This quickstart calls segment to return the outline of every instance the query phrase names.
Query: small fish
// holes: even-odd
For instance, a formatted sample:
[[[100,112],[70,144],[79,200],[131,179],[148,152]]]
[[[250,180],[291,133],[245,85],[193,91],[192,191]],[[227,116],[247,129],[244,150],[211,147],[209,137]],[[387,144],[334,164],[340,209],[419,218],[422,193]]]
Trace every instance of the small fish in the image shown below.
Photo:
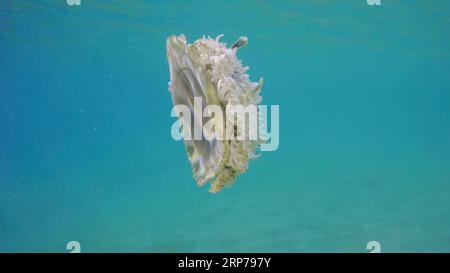
[[[233,43],[231,47],[232,49],[236,48],[240,48],[246,46],[248,42],[248,38],[244,36],[241,36],[237,41]]]

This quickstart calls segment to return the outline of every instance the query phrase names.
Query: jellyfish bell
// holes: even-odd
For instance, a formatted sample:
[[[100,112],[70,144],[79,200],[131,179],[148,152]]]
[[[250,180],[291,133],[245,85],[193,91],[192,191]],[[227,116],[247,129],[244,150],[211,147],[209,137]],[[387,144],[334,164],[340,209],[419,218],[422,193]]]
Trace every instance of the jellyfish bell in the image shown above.
[[[227,113],[227,107],[238,105],[246,106],[260,104],[261,98],[259,94],[263,83],[262,79],[257,83],[250,82],[247,73],[248,67],[244,67],[236,56],[237,50],[248,43],[247,37],[240,37],[229,49],[225,43],[220,43],[221,34],[215,39],[202,37],[192,44],[188,44],[184,35],[178,36],[170,36],[167,40],[167,55],[169,63],[170,75],[169,89],[174,105],[185,105],[190,109],[189,117],[182,116],[179,118],[189,122],[189,128],[183,128],[189,137],[184,139],[184,142],[197,184],[202,186],[211,180],[210,192],[218,192],[224,187],[232,184],[236,177],[247,170],[249,160],[255,157],[257,147],[262,141],[258,139],[247,139],[241,140],[222,137],[206,137],[203,125],[208,122],[216,136],[225,136],[227,129],[247,129],[246,119],[237,119],[237,123],[228,119],[211,118],[215,115],[211,109],[220,109],[223,113]]]
[[[216,92],[206,73],[205,68],[198,63],[198,58],[192,57],[196,52],[189,48],[183,36],[176,37],[172,35],[167,42],[167,49],[169,61],[171,79],[169,89],[172,96],[173,105],[185,105],[189,107],[191,116],[192,128],[196,128],[201,127],[202,121],[194,117],[195,111],[200,111],[194,107],[200,107],[195,102],[195,97],[200,98],[207,104],[218,103]],[[211,179],[218,173],[220,167],[219,163],[224,155],[224,145],[217,140],[207,141],[204,137],[200,140],[196,140],[193,134],[195,130],[188,130],[191,136],[188,140],[184,140],[189,159],[192,165],[194,176],[200,186],[204,184]]]

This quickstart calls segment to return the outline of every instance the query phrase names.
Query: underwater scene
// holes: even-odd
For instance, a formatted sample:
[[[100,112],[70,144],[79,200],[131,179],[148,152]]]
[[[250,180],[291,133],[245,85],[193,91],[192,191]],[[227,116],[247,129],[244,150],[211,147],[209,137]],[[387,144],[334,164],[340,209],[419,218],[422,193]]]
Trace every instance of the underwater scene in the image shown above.
[[[12,0],[0,2],[0,252],[149,252],[153,253],[254,252],[450,252],[450,2],[441,0],[281,0],[218,1],[148,0]],[[174,127],[183,119],[173,113],[174,105],[187,104],[190,111],[204,110],[207,104],[225,110],[230,105],[267,106],[267,138],[250,140],[206,139],[176,139]],[[213,134],[229,132],[236,138],[244,121],[238,118],[235,125],[229,120],[214,122]],[[192,117],[192,136],[209,119],[193,114],[182,118]]]

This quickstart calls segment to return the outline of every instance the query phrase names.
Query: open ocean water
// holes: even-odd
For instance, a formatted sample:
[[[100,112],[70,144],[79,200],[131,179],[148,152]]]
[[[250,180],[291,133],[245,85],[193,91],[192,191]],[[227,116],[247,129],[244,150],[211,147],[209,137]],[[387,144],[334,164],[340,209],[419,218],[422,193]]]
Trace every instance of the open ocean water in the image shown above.
[[[436,0],[416,1],[382,0],[382,6],[369,6],[365,0],[337,1],[199,1],[81,0],[81,6],[69,6],[65,0],[1,1],[0,13],[0,252],[65,252],[68,241],[79,241],[82,252],[367,252],[366,243],[378,240],[383,252],[450,252],[450,1]],[[251,162],[249,170],[238,178],[234,186],[214,195],[196,186],[183,144],[172,139],[170,130],[175,119],[170,116],[172,104],[168,89],[169,73],[165,44],[167,36],[182,33],[192,42],[204,35],[226,34],[222,39],[230,44],[243,34],[249,38],[249,44],[238,52],[253,81],[264,76],[263,104],[280,106],[280,146],[276,152],[263,152],[260,158]]]

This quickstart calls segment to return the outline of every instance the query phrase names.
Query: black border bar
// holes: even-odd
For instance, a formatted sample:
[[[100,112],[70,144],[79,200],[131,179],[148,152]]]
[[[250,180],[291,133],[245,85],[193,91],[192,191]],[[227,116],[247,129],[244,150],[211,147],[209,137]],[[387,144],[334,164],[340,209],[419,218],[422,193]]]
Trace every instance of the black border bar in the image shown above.
[[[127,272],[257,272],[307,272],[314,270],[356,269],[362,272],[369,270],[375,270],[382,272],[393,269],[391,265],[395,264],[404,270],[410,268],[416,270],[421,267],[428,270],[432,267],[434,268],[440,264],[445,265],[450,261],[450,254],[418,254],[414,253],[408,254],[367,253],[355,254],[316,254],[284,253],[169,253],[165,254],[161,253],[138,254],[126,253],[122,254],[80,253],[49,254],[41,253],[39,254],[0,254],[0,261],[3,267],[18,269],[22,267],[28,267],[45,270],[55,269],[61,272],[69,269],[84,272],[95,269],[102,270],[110,268]]]

